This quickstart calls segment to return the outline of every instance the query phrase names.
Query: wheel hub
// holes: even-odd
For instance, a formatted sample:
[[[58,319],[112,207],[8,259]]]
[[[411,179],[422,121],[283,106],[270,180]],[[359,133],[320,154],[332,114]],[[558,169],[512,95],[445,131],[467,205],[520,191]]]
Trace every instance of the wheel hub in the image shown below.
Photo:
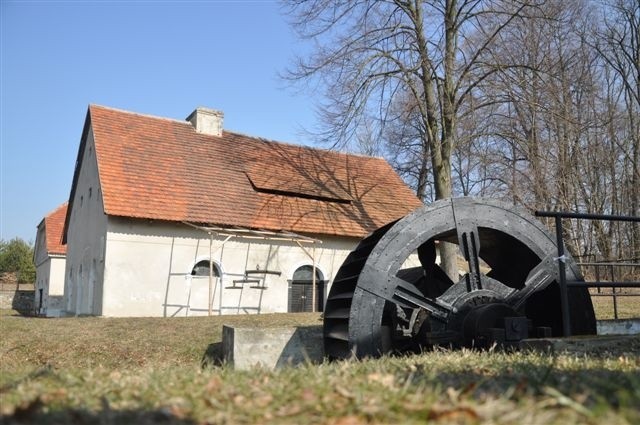
[[[476,306],[470,309],[462,321],[462,332],[465,346],[477,348],[488,348],[495,344],[502,345],[506,343],[515,342],[519,341],[528,337],[528,319],[518,313],[508,304],[496,302]]]

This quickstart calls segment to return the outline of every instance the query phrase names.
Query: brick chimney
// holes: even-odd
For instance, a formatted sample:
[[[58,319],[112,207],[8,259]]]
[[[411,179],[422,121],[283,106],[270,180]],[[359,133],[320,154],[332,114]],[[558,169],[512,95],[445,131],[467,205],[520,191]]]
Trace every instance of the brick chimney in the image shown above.
[[[199,133],[217,136],[221,136],[222,134],[224,112],[202,107],[198,107],[185,119],[190,122]]]

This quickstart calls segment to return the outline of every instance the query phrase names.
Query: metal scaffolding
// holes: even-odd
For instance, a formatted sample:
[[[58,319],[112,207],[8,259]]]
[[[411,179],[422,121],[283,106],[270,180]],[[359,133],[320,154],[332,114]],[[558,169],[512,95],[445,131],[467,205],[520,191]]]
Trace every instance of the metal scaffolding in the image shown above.
[[[252,229],[235,226],[212,226],[182,221],[184,224],[209,234],[209,284],[208,315],[211,316],[213,307],[213,255],[221,250],[228,241],[234,238],[258,240],[295,242],[310,259],[313,267],[312,276],[312,311],[316,312],[316,300],[317,296],[316,279],[316,261],[315,257],[317,245],[322,244],[321,240],[286,231],[274,231],[258,229]],[[213,251],[213,243],[214,237],[224,238],[222,244]],[[302,245],[307,244],[311,246],[311,253]]]

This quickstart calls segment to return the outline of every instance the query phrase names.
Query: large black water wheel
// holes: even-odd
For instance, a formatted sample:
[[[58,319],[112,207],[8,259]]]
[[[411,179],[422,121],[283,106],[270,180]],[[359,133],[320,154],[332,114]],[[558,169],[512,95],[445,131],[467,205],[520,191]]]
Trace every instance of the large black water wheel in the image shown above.
[[[500,201],[470,198],[437,201],[379,229],[368,236],[349,255],[336,275],[325,306],[324,319],[325,354],[330,358],[376,356],[389,352],[415,351],[436,345],[463,346],[473,345],[477,330],[497,317],[518,316],[528,319],[531,328],[548,330],[554,337],[562,334],[562,320],[559,289],[557,282],[558,267],[557,248],[554,239],[538,221],[525,211]],[[584,288],[570,288],[569,295],[572,334],[595,334],[595,312],[588,293]],[[436,258],[437,246],[445,242],[457,244],[459,249],[461,277],[454,282],[439,268]],[[567,255],[565,259],[568,280],[581,280],[581,275],[572,258]]]

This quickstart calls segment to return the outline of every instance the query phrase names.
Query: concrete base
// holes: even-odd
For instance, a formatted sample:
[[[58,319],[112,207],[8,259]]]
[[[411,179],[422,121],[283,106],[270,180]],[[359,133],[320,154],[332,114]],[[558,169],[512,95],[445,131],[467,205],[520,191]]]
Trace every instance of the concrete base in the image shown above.
[[[248,369],[254,367],[274,368],[303,363],[321,363],[324,357],[323,346],[322,326],[262,328],[237,327],[224,325],[222,345],[224,362],[238,369]],[[520,343],[520,348],[544,351],[586,353],[592,353],[616,351],[625,352],[640,352],[640,319],[620,320],[598,321],[598,336],[591,336],[560,338],[528,339]]]
[[[553,338],[527,339],[520,342],[519,348],[547,352],[566,352],[580,354],[595,354],[616,353],[620,354],[631,353],[640,353],[640,336],[636,335],[604,335],[602,336],[580,336],[561,338]]]
[[[277,328],[259,328],[237,327],[224,325],[222,345],[224,361],[237,369],[248,369],[254,367],[262,367],[271,369],[284,366],[309,362],[316,363],[322,362],[324,356],[323,347],[322,326],[293,327]]]
[[[631,335],[640,334],[640,319],[636,318],[632,319],[604,320],[597,321],[597,335]]]

